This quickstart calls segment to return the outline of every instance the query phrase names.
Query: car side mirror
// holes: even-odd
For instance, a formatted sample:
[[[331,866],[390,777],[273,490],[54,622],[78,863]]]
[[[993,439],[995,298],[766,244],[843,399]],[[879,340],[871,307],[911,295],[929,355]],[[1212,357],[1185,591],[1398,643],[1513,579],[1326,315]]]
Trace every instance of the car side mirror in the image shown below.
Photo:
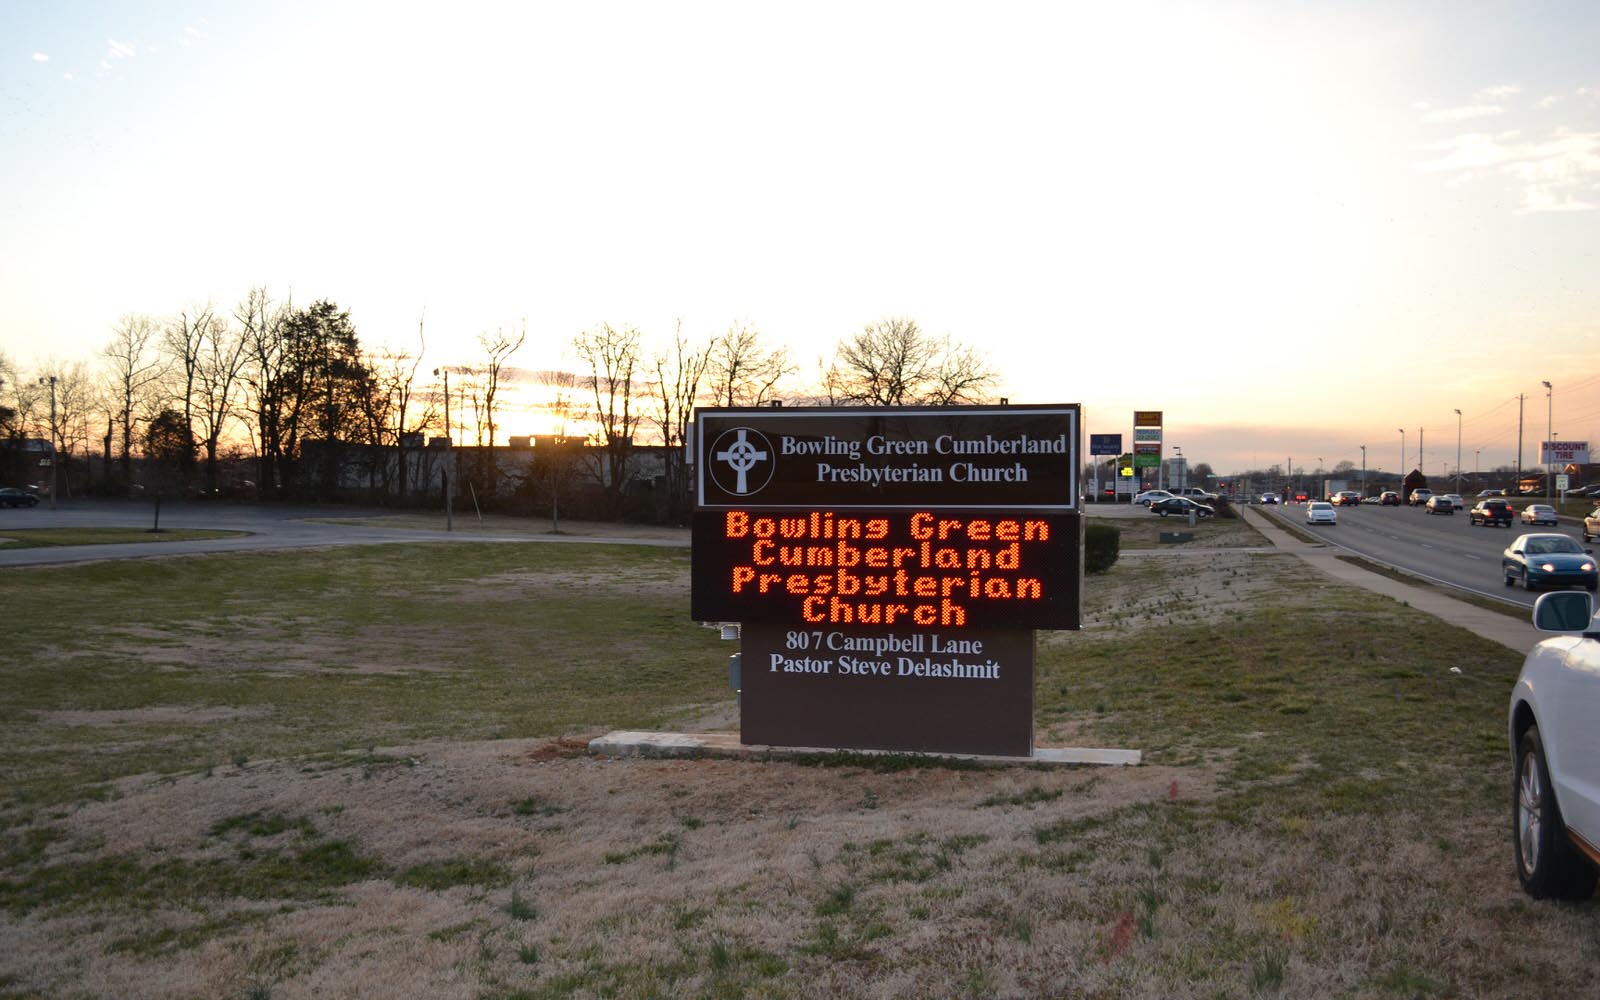
[[[1533,624],[1537,630],[1547,632],[1582,632],[1588,630],[1594,614],[1593,598],[1587,592],[1561,591],[1541,595],[1536,601],[1533,611]]]

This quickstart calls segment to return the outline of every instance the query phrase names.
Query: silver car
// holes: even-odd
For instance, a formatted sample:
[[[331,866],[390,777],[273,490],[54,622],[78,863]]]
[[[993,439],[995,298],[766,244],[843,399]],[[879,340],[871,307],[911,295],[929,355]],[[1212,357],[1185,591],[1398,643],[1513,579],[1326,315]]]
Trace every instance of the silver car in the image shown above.
[[[1543,504],[1531,504],[1524,508],[1520,515],[1523,523],[1539,525],[1545,524],[1558,525],[1558,515],[1553,507]]]

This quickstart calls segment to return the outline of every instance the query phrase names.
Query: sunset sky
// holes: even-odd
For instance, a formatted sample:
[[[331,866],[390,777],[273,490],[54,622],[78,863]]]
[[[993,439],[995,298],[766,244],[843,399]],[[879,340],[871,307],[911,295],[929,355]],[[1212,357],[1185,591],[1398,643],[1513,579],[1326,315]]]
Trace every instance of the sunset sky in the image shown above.
[[[479,332],[527,323],[520,367],[571,366],[571,337],[602,322],[633,325],[660,344],[675,327],[706,337],[743,320],[793,351],[809,376],[840,338],[879,318],[899,315],[987,351],[1012,402],[1082,402],[1088,432],[1127,432],[1134,408],[1165,411],[1167,443],[1223,469],[1350,460],[1392,470],[1426,427],[1428,474],[1455,462],[1458,407],[1464,467],[1514,461],[1519,394],[1527,395],[1524,465],[1536,464],[1551,382],[1556,436],[1600,443],[1600,10],[1593,2],[939,4],[6,2],[0,5],[0,352],[23,367],[94,356],[122,313],[167,314],[205,300],[230,308],[254,284],[304,304],[325,296],[350,310],[365,344],[408,347],[425,312],[429,364],[474,362]]]

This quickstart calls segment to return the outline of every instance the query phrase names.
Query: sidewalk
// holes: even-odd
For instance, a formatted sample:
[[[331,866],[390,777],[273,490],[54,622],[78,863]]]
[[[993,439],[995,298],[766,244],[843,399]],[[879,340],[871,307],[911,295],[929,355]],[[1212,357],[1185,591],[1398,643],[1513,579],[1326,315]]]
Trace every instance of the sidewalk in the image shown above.
[[[1382,594],[1524,654],[1535,644],[1546,636],[1532,627],[1530,618],[1515,618],[1450,597],[1435,588],[1411,585],[1365,569],[1339,557],[1342,551],[1323,545],[1303,542],[1273,524],[1269,518],[1247,506],[1239,508],[1247,523],[1260,532],[1279,550],[1290,552],[1324,573],[1338,580]]]

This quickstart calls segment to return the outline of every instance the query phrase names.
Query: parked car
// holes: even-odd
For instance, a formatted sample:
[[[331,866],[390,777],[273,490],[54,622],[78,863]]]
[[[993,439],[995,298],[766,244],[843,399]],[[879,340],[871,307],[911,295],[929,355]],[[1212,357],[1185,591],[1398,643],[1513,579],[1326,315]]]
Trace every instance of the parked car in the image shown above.
[[[1332,496],[1329,502],[1336,506],[1358,506],[1361,502],[1361,496],[1358,492],[1349,490],[1339,491]]]
[[[1533,622],[1540,631],[1574,633],[1543,639],[1528,653],[1510,699],[1508,725],[1513,775],[1511,800],[1513,848],[1519,880],[1524,891],[1535,898],[1586,899],[1593,894],[1597,880],[1600,846],[1600,730],[1593,724],[1600,711],[1600,633],[1593,629],[1594,601],[1586,594],[1571,592],[1542,595],[1534,605]]]
[[[1446,514],[1453,515],[1456,509],[1454,504],[1448,495],[1431,495],[1425,502],[1425,511],[1429,514]]]
[[[1530,504],[1521,511],[1520,518],[1523,523],[1539,525],[1541,524],[1558,525],[1558,514],[1553,507],[1545,504]]]
[[[1431,490],[1418,488],[1412,491],[1408,499],[1408,506],[1425,506],[1432,495]]]
[[[1313,501],[1308,504],[1306,510],[1306,524],[1322,524],[1337,525],[1337,511],[1331,503],[1323,501]]]
[[[1170,514],[1175,514],[1186,516],[1192,512],[1198,517],[1207,517],[1214,516],[1216,510],[1209,505],[1199,503],[1187,497],[1173,496],[1162,499],[1158,499],[1150,503],[1150,512],[1164,517]]]
[[[1397,506],[1401,505],[1401,499],[1399,495],[1396,491],[1383,491],[1378,498],[1378,502],[1380,506]]]
[[[1149,505],[1154,501],[1169,498],[1175,495],[1168,491],[1160,489],[1152,489],[1143,492],[1134,497],[1134,503],[1142,505]]]
[[[1501,497],[1505,496],[1505,490],[1501,489],[1486,489],[1481,491],[1476,495],[1480,498],[1491,497]]]
[[[1584,517],[1582,530],[1583,540],[1586,544],[1600,534],[1600,507],[1597,508]]]
[[[21,489],[9,488],[0,488],[0,506],[11,507],[32,507],[37,505],[39,501],[37,496]]]
[[[1209,503],[1218,499],[1218,494],[1207,491],[1199,487],[1190,487],[1177,491],[1175,495],[1184,496],[1201,503]]]
[[[1520,536],[1502,553],[1502,570],[1505,586],[1511,586],[1520,581],[1525,589],[1531,591],[1541,587],[1560,587],[1581,586],[1593,593],[1600,588],[1600,574],[1593,554],[1568,535],[1551,533],[1528,533]]]
[[[1260,495],[1259,502],[1264,505],[1276,505],[1280,503],[1280,499],[1278,494],[1271,492],[1267,492]]]
[[[1496,524],[1509,528],[1516,516],[1516,511],[1508,501],[1501,499],[1481,500],[1469,513],[1469,524],[1487,526]]]

